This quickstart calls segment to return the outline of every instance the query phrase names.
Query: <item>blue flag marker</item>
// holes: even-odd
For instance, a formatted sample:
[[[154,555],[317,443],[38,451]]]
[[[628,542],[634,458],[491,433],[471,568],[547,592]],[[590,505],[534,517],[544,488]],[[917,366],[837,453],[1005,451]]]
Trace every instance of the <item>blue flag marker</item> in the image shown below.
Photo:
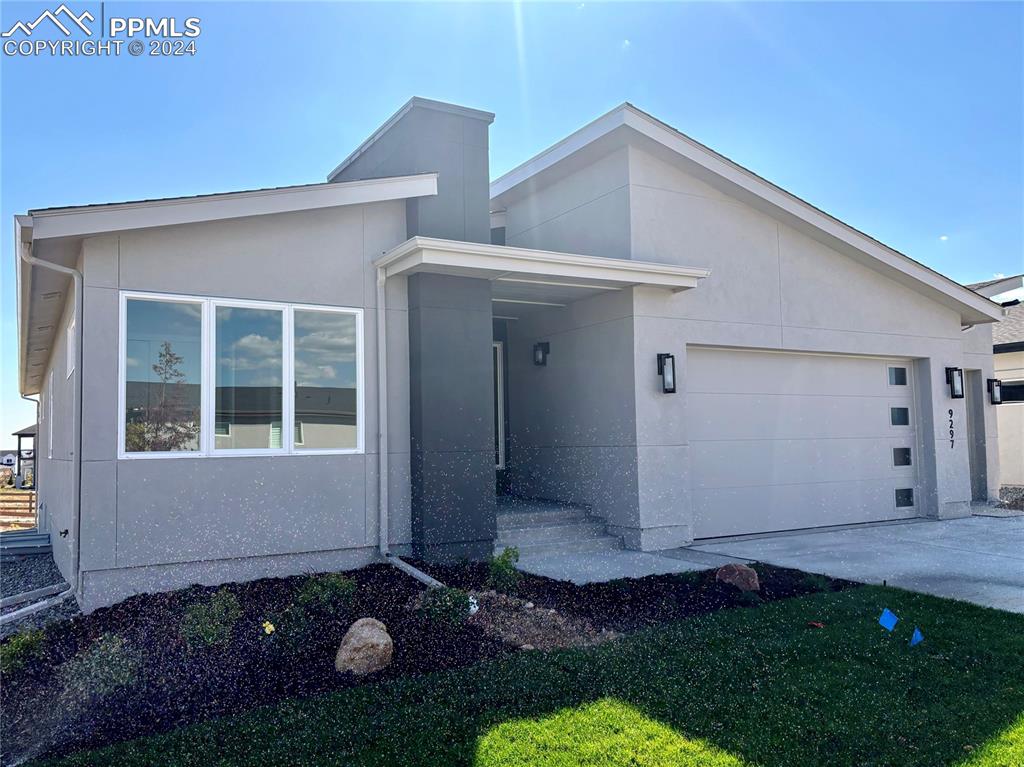
[[[879,619],[879,623],[882,627],[891,632],[894,628],[898,621],[898,617],[887,608],[885,608],[882,613]]]
[[[923,636],[919,629],[916,626],[909,644],[912,647],[919,643],[923,641]]]

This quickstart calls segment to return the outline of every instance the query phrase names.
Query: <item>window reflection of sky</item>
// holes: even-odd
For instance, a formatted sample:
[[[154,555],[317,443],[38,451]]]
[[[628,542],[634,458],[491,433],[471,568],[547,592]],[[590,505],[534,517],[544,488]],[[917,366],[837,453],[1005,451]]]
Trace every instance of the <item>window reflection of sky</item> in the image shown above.
[[[216,307],[216,346],[217,362],[216,375],[218,387],[227,386],[241,387],[248,386],[282,386],[282,311],[273,310],[227,307]]]
[[[294,315],[294,325],[295,383],[297,387],[354,388],[356,384],[356,316],[348,314],[295,310]]]
[[[201,330],[202,326],[201,305],[185,303],[133,299],[127,301],[126,377],[129,382],[154,382],[159,380],[152,367],[157,364],[164,342],[170,342],[172,351],[183,358],[177,369],[185,376],[184,383],[200,384],[201,378]]]

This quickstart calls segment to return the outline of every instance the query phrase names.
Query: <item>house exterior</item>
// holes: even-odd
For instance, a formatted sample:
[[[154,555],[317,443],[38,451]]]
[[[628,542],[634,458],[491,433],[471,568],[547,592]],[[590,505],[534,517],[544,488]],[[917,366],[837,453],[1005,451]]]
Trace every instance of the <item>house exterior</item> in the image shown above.
[[[21,390],[39,397],[40,515],[48,520],[56,562],[87,611],[141,591],[364,565],[388,551],[441,559],[488,555],[507,499],[541,499],[580,508],[628,549],[664,549],[706,538],[917,517],[958,518],[1000,487],[996,412],[983,393],[993,375],[992,326],[1004,316],[1002,307],[834,219],[626,103],[491,183],[488,174],[488,112],[414,98],[331,172],[326,183],[196,197],[31,211],[17,218]]]
[[[1000,436],[999,451],[1002,481],[1002,495],[1008,500],[1024,500],[1024,275],[1016,275],[967,286],[1004,307],[1005,317],[993,330],[994,378],[1000,381],[1002,405],[997,410],[997,420]]]

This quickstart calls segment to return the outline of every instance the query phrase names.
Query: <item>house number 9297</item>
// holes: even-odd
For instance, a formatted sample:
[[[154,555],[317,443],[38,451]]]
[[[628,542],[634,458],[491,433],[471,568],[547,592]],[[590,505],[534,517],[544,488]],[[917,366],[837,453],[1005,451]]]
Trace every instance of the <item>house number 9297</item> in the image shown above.
[[[950,448],[953,449],[955,441],[955,437],[953,415],[953,410],[949,408],[948,412],[949,418],[949,434]]]

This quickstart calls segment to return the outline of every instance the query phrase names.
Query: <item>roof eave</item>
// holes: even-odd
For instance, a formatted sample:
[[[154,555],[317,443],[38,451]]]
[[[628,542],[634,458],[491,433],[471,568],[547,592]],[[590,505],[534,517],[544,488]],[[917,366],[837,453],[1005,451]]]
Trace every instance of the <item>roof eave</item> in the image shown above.
[[[81,236],[133,229],[138,229],[315,209],[437,195],[437,173],[425,173],[415,175],[335,183],[323,183],[279,189],[246,191],[196,197],[183,197],[160,200],[30,211],[34,240],[58,237]]]
[[[414,236],[392,249],[376,260],[374,265],[385,270],[387,277],[418,271],[444,270],[445,274],[459,272],[494,279],[509,273],[521,273],[623,285],[642,285],[676,292],[694,287],[711,273],[709,269],[530,249]]]

